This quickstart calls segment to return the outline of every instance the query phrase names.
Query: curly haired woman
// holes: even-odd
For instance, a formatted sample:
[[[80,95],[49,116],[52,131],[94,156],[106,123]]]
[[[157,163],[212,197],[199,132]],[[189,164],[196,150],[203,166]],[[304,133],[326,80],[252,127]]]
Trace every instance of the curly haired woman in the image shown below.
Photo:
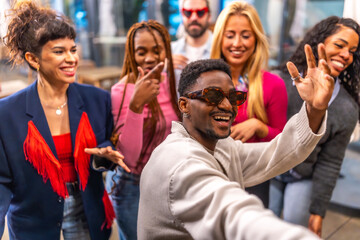
[[[283,217],[287,221],[308,227],[320,236],[323,219],[339,174],[341,166],[350,137],[359,118],[359,98],[360,58],[359,47],[360,27],[354,20],[332,16],[323,20],[310,29],[290,59],[298,68],[301,74],[306,74],[307,60],[303,49],[305,44],[310,45],[315,54],[315,59],[320,59],[316,51],[318,43],[323,43],[325,47],[326,59],[331,71],[331,76],[336,80],[333,94],[328,106],[328,117],[326,134],[320,141],[313,152],[306,161],[284,174],[271,181],[270,200],[270,208],[279,216],[283,213]],[[276,72],[285,79],[288,93],[288,119],[300,109],[302,101],[284,64],[280,66]]]

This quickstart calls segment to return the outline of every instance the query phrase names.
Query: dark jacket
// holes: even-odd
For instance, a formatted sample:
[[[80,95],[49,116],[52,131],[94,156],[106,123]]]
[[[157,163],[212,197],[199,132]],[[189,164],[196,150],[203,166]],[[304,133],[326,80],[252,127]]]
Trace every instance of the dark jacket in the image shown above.
[[[60,239],[60,230],[63,217],[64,199],[56,194],[53,190],[49,180],[45,183],[42,177],[33,166],[24,156],[23,144],[28,132],[28,122],[32,121],[50,148],[53,154],[57,158],[55,146],[51,134],[37,91],[37,81],[22,91],[0,100],[0,197],[0,237],[3,229],[5,215],[7,214],[10,239],[22,239],[37,240]],[[109,139],[112,131],[113,123],[111,112],[111,102],[109,93],[94,87],[72,83],[67,90],[71,137],[74,149],[75,137],[78,129],[78,125],[83,112],[87,113],[89,121],[95,135],[98,146],[111,146]],[[90,166],[88,181],[85,191],[81,191],[82,198],[90,233],[92,239],[108,239],[112,230],[105,227],[101,230],[105,217],[104,207],[102,201],[104,190],[101,172],[95,171]]]
[[[359,113],[359,109],[357,104],[341,84],[340,89],[336,97],[328,108],[328,116],[326,129],[326,133],[319,142],[314,150],[306,160],[294,168],[295,173],[302,179],[307,178],[311,178],[313,183],[313,187],[309,212],[324,217],[335,186],[338,178],[345,153],[348,144],[352,133],[358,120]],[[284,78],[288,94],[288,108],[287,117],[288,119],[299,111],[304,101],[300,97],[296,88],[291,80],[289,74],[276,71],[275,73]]]

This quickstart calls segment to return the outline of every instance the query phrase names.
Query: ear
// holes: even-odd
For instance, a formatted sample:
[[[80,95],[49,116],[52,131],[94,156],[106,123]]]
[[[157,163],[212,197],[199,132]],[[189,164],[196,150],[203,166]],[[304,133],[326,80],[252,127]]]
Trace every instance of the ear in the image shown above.
[[[38,69],[40,67],[39,58],[34,54],[30,52],[26,52],[25,55],[25,59],[30,65],[32,67],[35,69]]]
[[[180,97],[178,101],[178,103],[179,109],[182,114],[187,113],[187,115],[190,111],[190,103],[188,98],[184,97]]]

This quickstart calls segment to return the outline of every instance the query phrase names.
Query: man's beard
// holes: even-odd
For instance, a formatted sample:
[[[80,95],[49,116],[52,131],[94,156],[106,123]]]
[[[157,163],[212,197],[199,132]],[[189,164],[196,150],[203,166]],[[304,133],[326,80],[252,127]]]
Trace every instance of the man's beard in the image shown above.
[[[207,129],[206,132],[207,133],[200,132],[203,136],[209,139],[216,140],[224,139],[230,136],[231,132],[230,128],[229,131],[230,132],[226,135],[220,135],[216,134],[216,132],[215,131],[211,129]]]
[[[185,26],[185,32],[186,30],[187,34],[193,38],[198,38],[202,36],[206,31],[207,30],[209,25],[208,23],[204,26],[203,26],[200,24],[196,22],[194,22],[190,23],[186,28]],[[189,30],[189,27],[192,25],[196,25],[200,27],[200,29]]]

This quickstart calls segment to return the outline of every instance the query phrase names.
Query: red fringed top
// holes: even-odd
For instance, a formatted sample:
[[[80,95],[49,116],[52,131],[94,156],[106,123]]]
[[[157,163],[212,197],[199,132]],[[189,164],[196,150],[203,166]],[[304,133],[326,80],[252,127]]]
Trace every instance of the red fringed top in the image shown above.
[[[60,164],[62,169],[63,177],[65,182],[73,182],[77,181],[77,176],[74,163],[74,160],[72,148],[71,135],[70,133],[66,133],[61,135],[53,136],[53,138],[56,150]]]
[[[30,162],[40,175],[42,176],[45,183],[49,180],[54,191],[60,196],[65,198],[69,196],[65,182],[67,182],[66,176],[72,177],[73,169],[67,170],[61,156],[62,154],[66,155],[64,160],[71,158],[71,165],[75,170],[79,177],[80,186],[80,190],[85,191],[90,172],[89,170],[90,164],[90,155],[85,153],[84,148],[95,148],[97,145],[96,137],[90,123],[86,112],[83,113],[79,123],[75,139],[74,153],[72,155],[72,145],[70,132],[69,134],[60,135],[59,137],[64,137],[64,140],[57,140],[57,136],[53,137],[57,153],[58,153],[59,161],[54,156],[50,148],[32,121],[28,121],[28,133],[23,145],[25,159]],[[107,193],[105,189],[104,190],[102,200],[104,206],[105,218],[102,228],[111,228],[115,213]],[[64,173],[68,171],[72,173],[70,174]]]

